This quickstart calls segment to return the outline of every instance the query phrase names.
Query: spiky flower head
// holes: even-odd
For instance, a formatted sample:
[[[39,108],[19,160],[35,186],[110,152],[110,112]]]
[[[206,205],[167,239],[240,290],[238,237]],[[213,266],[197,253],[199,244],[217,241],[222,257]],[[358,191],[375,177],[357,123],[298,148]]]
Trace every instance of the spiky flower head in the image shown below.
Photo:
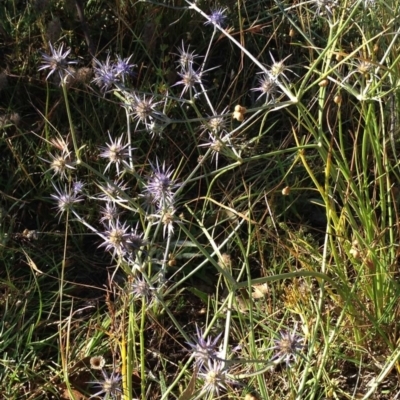
[[[82,193],[83,189],[84,188],[86,184],[84,182],[76,180],[72,184],[72,190],[75,195]]]
[[[187,50],[185,50],[183,40],[182,43],[182,47],[178,48],[179,54],[179,58],[177,62],[180,67],[184,70],[185,70],[192,66],[197,58],[199,58],[199,56],[193,52],[189,52],[189,50],[190,46],[187,47]]]
[[[204,364],[201,371],[198,375],[200,378],[204,380],[202,391],[204,394],[219,397],[221,389],[225,391],[227,390],[226,384],[229,380],[227,374],[227,370],[222,362],[217,360],[208,360],[207,364]]]
[[[167,207],[159,208],[155,214],[148,215],[148,219],[150,219],[155,224],[163,224],[163,237],[171,237],[174,232],[174,223],[181,223],[175,216],[176,209],[172,205]]]
[[[158,103],[155,100],[153,96],[143,95],[142,96],[136,93],[135,93],[128,98],[129,102],[128,107],[130,113],[133,117],[133,119],[144,124],[146,126],[150,125],[154,118],[157,118],[158,113],[156,112],[155,108]]]
[[[212,154],[212,161],[215,157],[216,166],[218,169],[219,154],[225,154],[228,156],[233,156],[237,157],[237,153],[234,146],[232,139],[229,133],[223,131],[221,134],[209,132],[208,131],[209,141],[205,143],[199,145],[199,147],[210,147]]]
[[[203,24],[206,25],[217,25],[221,27],[223,26],[225,21],[227,17],[226,18],[225,12],[228,10],[225,8],[217,8],[213,10],[212,10],[208,20]]]
[[[118,218],[117,220],[109,222],[109,228],[103,233],[104,241],[99,247],[105,247],[107,251],[112,251],[113,259],[117,254],[121,255],[125,254],[128,243],[129,235],[128,231],[130,226],[126,226],[126,223],[121,224]]]
[[[99,86],[102,91],[106,92],[116,84],[119,82],[119,78],[114,66],[114,65],[110,60],[110,55],[108,55],[105,62],[101,62],[95,58],[93,60],[96,66],[94,66],[95,76],[92,81]]]
[[[100,147],[101,152],[99,156],[103,158],[107,158],[109,161],[104,171],[105,173],[109,168],[110,166],[114,164],[117,171],[117,175],[121,174],[120,173],[120,165],[125,163],[125,159],[129,158],[129,148],[128,150],[129,143],[122,145],[123,138],[123,134],[118,138],[114,140],[112,138],[110,132],[108,132],[109,140],[110,138],[110,143],[105,145],[108,147]]]
[[[118,399],[122,392],[121,385],[122,376],[114,371],[109,375],[102,369],[103,380],[88,382],[91,384],[97,385],[97,388],[101,390],[91,396],[90,395],[90,399],[104,394],[103,400],[114,399]]]
[[[139,250],[144,246],[145,246],[147,242],[143,238],[143,234],[138,233],[137,230],[131,230],[131,231],[127,239],[126,248],[126,250],[130,253],[132,253]]]
[[[196,324],[196,331],[197,335],[194,340],[194,343],[186,342],[192,349],[193,355],[194,353],[195,362],[198,367],[201,367],[210,360],[216,358],[218,353],[218,343],[221,337],[222,332],[214,338],[209,336],[205,340],[204,334],[200,328]]]
[[[126,81],[125,80],[125,77],[132,75],[132,71],[131,70],[136,66],[135,64],[131,64],[129,63],[132,56],[132,55],[127,58],[123,59],[118,54],[117,59],[117,61],[114,66],[115,72],[117,76],[121,78],[122,82]]]
[[[182,72],[178,72],[178,74],[182,79],[174,84],[173,86],[180,85],[184,85],[180,96],[181,98],[188,90],[191,96],[193,92],[197,94],[196,85],[200,85],[202,82],[202,72],[196,71],[192,65],[188,65],[186,68],[182,68]]]
[[[275,61],[275,60],[273,56],[270,51],[270,56],[273,62],[273,63],[270,69],[270,73],[273,78],[277,78],[281,75],[286,81],[290,81],[289,80],[285,73],[287,71],[294,73],[285,65],[285,61],[292,55],[289,55],[282,60],[280,61]]]
[[[147,301],[151,294],[151,290],[152,290],[150,286],[146,281],[146,280],[140,277],[136,276],[131,284],[130,291],[134,299],[141,299],[145,298]]]
[[[69,68],[68,69],[69,65],[78,63],[75,61],[71,61],[67,60],[68,55],[70,54],[71,50],[70,48],[63,52],[63,48],[64,44],[61,44],[58,49],[55,49],[49,41],[49,45],[51,54],[41,53],[43,58],[42,62],[42,66],[37,69],[40,71],[46,69],[50,69],[50,70],[46,78],[46,80],[55,72],[57,71],[59,75],[60,79],[60,84],[63,83],[66,76],[70,75],[72,76],[73,74]]]
[[[180,186],[177,182],[171,178],[174,172],[171,168],[171,166],[167,168],[164,161],[161,167],[157,159],[155,165],[150,164],[153,171],[152,172],[144,189],[144,194],[149,195],[153,198],[159,209],[163,209],[167,208],[173,204],[174,193],[174,189]]]
[[[146,125],[146,129],[147,131],[152,137],[157,136],[161,137],[168,123],[163,123],[159,121],[154,119],[150,123]]]
[[[280,332],[280,337],[277,339],[275,339],[275,345],[268,350],[275,350],[275,353],[271,359],[273,361],[278,364],[284,361],[289,368],[291,363],[295,361],[300,352],[304,347],[304,339],[295,333],[295,329],[292,333],[288,331],[284,331]]]
[[[124,193],[128,188],[127,186],[122,180],[116,179],[113,183],[109,182],[104,186],[99,186],[102,191],[102,192],[98,197],[99,199],[109,201],[113,201],[126,202],[127,200],[125,196],[124,197]]]
[[[68,211],[73,211],[76,204],[83,201],[83,197],[78,195],[74,192],[67,189],[67,186],[65,186],[64,191],[59,188],[53,183],[53,186],[57,194],[51,194],[50,196],[57,201],[57,206],[58,210],[57,214],[60,214],[60,218],[63,213]]]
[[[260,92],[260,94],[257,98],[257,100],[261,98],[261,97],[265,95],[266,99],[265,100],[266,103],[273,102],[275,101],[275,96],[279,93],[278,89],[278,85],[275,78],[272,75],[268,74],[264,74],[263,77],[259,78],[258,82],[259,86],[255,88],[250,89],[255,92]]]
[[[50,153],[49,155],[51,159],[50,161],[45,159],[40,158],[46,162],[50,164],[50,170],[54,171],[53,177],[58,175],[62,178],[67,179],[67,172],[74,169],[75,162],[72,159],[72,153],[65,148],[61,153],[54,155]]]
[[[122,213],[117,209],[116,204],[112,201],[107,201],[106,206],[101,208],[100,212],[101,214],[100,222],[109,224],[111,222],[118,219]]]
[[[323,14],[326,14],[329,18],[332,17],[333,13],[333,9],[338,5],[336,0],[312,0],[313,5],[316,9],[316,15],[319,16]]]

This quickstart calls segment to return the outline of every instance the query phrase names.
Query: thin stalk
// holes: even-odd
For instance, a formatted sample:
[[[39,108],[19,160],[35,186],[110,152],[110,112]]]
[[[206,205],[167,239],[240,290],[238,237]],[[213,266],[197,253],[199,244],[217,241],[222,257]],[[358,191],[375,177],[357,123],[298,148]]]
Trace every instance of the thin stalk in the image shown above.
[[[141,379],[141,396],[142,400],[146,400],[146,385],[147,381],[146,377],[145,358],[145,339],[144,335],[145,331],[145,326],[147,306],[145,296],[142,297],[141,319],[140,330],[139,334],[140,342],[140,357]]]
[[[74,148],[77,160],[77,164],[81,164],[80,150],[77,143],[75,130],[73,122],[69,104],[68,96],[67,87],[65,82],[62,82],[62,87],[64,98],[67,113],[69,124],[71,134]]]

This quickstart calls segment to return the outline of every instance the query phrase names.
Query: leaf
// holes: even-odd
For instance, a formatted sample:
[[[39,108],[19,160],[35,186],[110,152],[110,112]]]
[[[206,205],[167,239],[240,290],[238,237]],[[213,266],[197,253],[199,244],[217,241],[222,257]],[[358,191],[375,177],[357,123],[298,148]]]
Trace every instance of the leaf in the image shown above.
[[[178,400],[190,400],[195,390],[195,384],[197,379],[198,367],[196,366],[192,376],[188,385],[181,395]]]
[[[27,261],[27,263],[35,272],[39,274],[43,274],[44,273],[40,270],[38,268],[35,263],[29,256],[25,251],[25,250],[22,249],[26,257]]]

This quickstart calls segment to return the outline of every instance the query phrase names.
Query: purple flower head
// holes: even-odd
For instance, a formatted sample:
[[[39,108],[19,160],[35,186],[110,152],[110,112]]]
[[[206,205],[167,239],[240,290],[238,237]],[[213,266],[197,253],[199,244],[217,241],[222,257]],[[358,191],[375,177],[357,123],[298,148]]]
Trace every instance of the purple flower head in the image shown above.
[[[60,218],[64,212],[73,210],[75,205],[79,202],[83,201],[83,197],[79,196],[75,193],[67,190],[67,186],[63,191],[53,184],[53,186],[57,194],[51,194],[50,196],[57,201],[57,206],[58,210],[57,214],[60,214]]]
[[[108,377],[107,373],[102,369],[102,373],[104,380],[94,381],[88,383],[96,385],[99,391],[91,396],[90,395],[90,399],[104,394],[104,399],[117,399],[122,394],[121,383],[122,378],[120,374],[113,371]]]
[[[202,391],[203,394],[219,397],[221,389],[225,391],[227,390],[226,382],[231,382],[227,374],[227,370],[222,362],[217,360],[208,360],[208,362],[203,365],[202,369],[197,376],[204,380]]]
[[[288,68],[285,64],[285,61],[292,55],[289,55],[282,60],[280,61],[275,61],[274,57],[273,56],[270,51],[270,56],[273,62],[269,72],[273,78],[277,78],[281,76],[288,82],[290,81],[289,80],[285,72],[288,71],[292,73],[294,72]]]
[[[164,238],[172,236],[174,232],[174,223],[179,223],[179,222],[174,215],[176,211],[174,207],[170,206],[168,207],[164,207],[158,210],[156,214],[148,215],[152,220],[156,220],[152,224],[157,224],[161,223],[163,226],[163,234]]]
[[[124,192],[128,189],[127,185],[122,181],[117,179],[113,183],[107,182],[108,183],[104,186],[100,186],[100,187],[102,191],[101,195],[98,196],[99,199],[109,201],[113,201],[117,200],[120,202],[125,202],[127,201],[125,195],[124,197]]]
[[[118,75],[113,65],[110,61],[110,57],[108,54],[106,61],[103,63],[95,58],[94,59],[94,63],[98,65],[94,67],[95,77],[92,81],[98,85],[102,91],[107,92],[113,85],[118,83],[119,81]]]
[[[41,53],[43,58],[42,63],[43,65],[37,70],[51,69],[47,76],[46,80],[56,71],[58,72],[60,79],[61,85],[64,81],[64,78],[68,75],[73,75],[71,71],[68,68],[69,65],[78,63],[75,61],[68,61],[67,58],[71,51],[71,49],[66,50],[63,54],[63,48],[64,44],[61,44],[58,49],[55,49],[49,41],[51,56],[45,53]]]
[[[223,26],[225,21],[227,17],[223,14],[225,13],[227,9],[219,8],[212,10],[208,20],[203,24],[206,25],[217,25],[221,27]]]
[[[271,360],[277,363],[285,362],[288,367],[290,367],[291,363],[295,361],[296,358],[299,353],[304,347],[303,343],[304,339],[294,333],[296,332],[291,333],[288,331],[282,331],[279,338],[275,340],[275,345],[267,350],[274,350],[276,351]]]
[[[70,170],[75,169],[74,164],[75,164],[71,156],[71,152],[66,149],[64,149],[60,154],[54,155],[50,153],[51,161],[41,159],[46,162],[50,163],[50,170],[54,171],[53,177],[56,175],[60,175],[60,178],[67,179],[67,174]]]
[[[166,168],[165,161],[160,167],[158,160],[157,160],[155,165],[150,164],[153,171],[144,189],[144,194],[152,196],[159,209],[163,209],[167,208],[173,204],[174,193],[173,191],[181,185],[176,183],[172,178],[174,172],[170,167]]]
[[[155,101],[153,96],[140,95],[136,93],[130,96],[129,103],[129,110],[134,120],[137,120],[142,123],[147,127],[156,116],[157,112],[154,107],[159,103]]]
[[[136,276],[132,283],[131,284],[131,293],[134,299],[141,299],[144,297],[147,301],[151,295],[151,291],[153,290],[147,282],[142,278]]]
[[[193,52],[189,52],[189,48],[190,46],[187,47],[187,50],[184,49],[184,44],[182,40],[182,47],[178,49],[179,53],[179,57],[178,64],[183,70],[187,69],[190,67],[192,67],[195,61],[199,56]]]
[[[195,86],[195,85],[199,84],[199,86],[202,82],[201,77],[202,73],[195,70],[192,65],[188,65],[186,68],[182,68],[182,72],[178,72],[178,73],[182,79],[171,86],[182,85],[184,86],[181,93],[181,98],[188,90],[192,95],[192,91],[194,91],[197,95],[197,90]]]
[[[114,202],[110,201],[107,201],[106,206],[101,208],[101,213],[102,217],[100,218],[100,222],[109,224],[110,222],[118,219],[122,213],[117,208]]]
[[[109,137],[110,141],[110,144],[106,144],[108,147],[100,147],[101,152],[100,157],[109,159],[109,161],[104,171],[105,173],[113,163],[115,166],[117,171],[117,175],[119,175],[120,171],[119,169],[120,165],[125,163],[125,159],[129,158],[129,148],[128,150],[129,143],[122,145],[123,135],[118,138],[114,140],[111,137],[110,132],[108,132]]]
[[[196,324],[196,330],[197,336],[194,341],[194,343],[187,343],[192,349],[193,355],[194,353],[195,362],[198,367],[202,367],[204,364],[212,359],[215,359],[218,355],[217,344],[221,337],[222,333],[218,334],[213,340],[210,336],[205,340],[204,335]]]
[[[213,160],[215,156],[216,166],[217,169],[218,167],[219,154],[223,152],[228,146],[232,147],[229,136],[228,134],[222,135],[214,135],[213,133],[209,132],[208,133],[209,137],[209,141],[198,146],[201,147],[207,147],[211,148],[212,154],[212,158]]]
[[[143,239],[143,234],[141,234],[137,233],[137,230],[132,230],[129,235],[127,239],[126,248],[127,252],[132,253],[139,250],[144,246],[145,246],[147,242]]]
[[[279,93],[276,78],[269,74],[264,74],[264,76],[258,79],[259,86],[255,88],[250,89],[255,92],[260,92],[260,94],[256,100],[260,99],[263,95],[267,96],[265,101],[266,103],[273,102],[274,102],[277,94]]]
[[[114,221],[110,221],[109,225],[109,229],[103,233],[105,239],[103,243],[98,247],[105,247],[107,251],[112,251],[113,259],[117,254],[121,255],[125,254],[130,234],[128,232],[130,226],[126,226],[126,222],[122,225],[118,219]]]
[[[77,180],[73,182],[72,186],[72,190],[75,195],[79,195],[77,194],[82,193],[84,186],[85,188],[85,183],[81,181],[77,181]]]
[[[132,71],[131,70],[137,65],[133,64],[129,64],[130,58],[131,60],[132,55],[127,58],[123,59],[119,56],[117,56],[117,61],[114,67],[116,75],[120,77],[121,77],[122,81],[124,82],[126,76],[132,75]]]

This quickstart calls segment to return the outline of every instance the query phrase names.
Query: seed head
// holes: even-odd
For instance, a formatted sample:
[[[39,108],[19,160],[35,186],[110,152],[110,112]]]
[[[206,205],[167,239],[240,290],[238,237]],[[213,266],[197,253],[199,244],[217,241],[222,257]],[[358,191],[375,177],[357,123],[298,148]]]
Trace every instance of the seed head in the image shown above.
[[[95,356],[90,358],[90,365],[92,369],[98,370],[102,370],[105,365],[105,360],[103,356]]]

